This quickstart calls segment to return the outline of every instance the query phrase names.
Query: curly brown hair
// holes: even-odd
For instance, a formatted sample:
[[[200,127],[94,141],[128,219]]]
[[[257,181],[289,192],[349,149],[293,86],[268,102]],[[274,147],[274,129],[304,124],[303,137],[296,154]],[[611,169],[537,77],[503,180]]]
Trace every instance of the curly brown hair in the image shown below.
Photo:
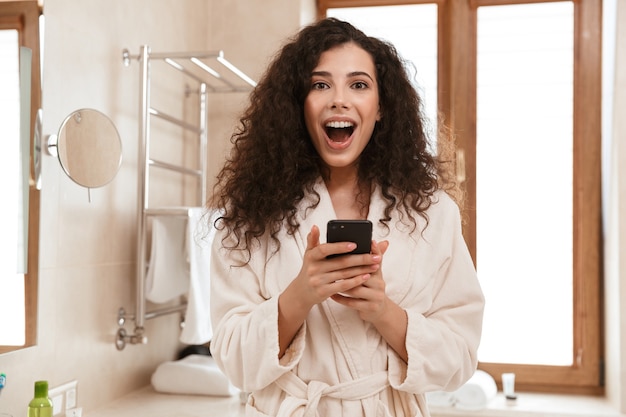
[[[304,28],[279,51],[250,96],[250,103],[239,120],[239,125],[231,138],[233,149],[219,174],[210,205],[222,211],[216,226],[225,227],[235,239],[236,247],[250,252],[252,242],[267,233],[281,247],[276,235],[283,228],[291,235],[300,227],[297,218],[298,205],[307,194],[316,196],[312,208],[318,204],[319,197],[312,187],[325,172],[321,160],[312,143],[304,121],[304,103],[311,87],[311,75],[323,52],[346,43],[355,43],[371,55],[375,64],[379,94],[381,119],[375,126],[371,139],[360,156],[358,174],[361,183],[378,185],[387,204],[381,221],[386,227],[396,209],[406,213],[415,227],[414,213],[424,216],[433,195],[442,186],[438,160],[430,153],[429,142],[422,110],[422,100],[411,83],[404,63],[394,46],[382,40],[368,36],[350,24],[333,18],[327,18]]]

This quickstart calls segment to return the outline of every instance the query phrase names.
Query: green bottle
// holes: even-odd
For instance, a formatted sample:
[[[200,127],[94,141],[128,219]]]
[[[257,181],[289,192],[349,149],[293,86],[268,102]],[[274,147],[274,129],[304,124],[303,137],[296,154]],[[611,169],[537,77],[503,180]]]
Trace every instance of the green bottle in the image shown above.
[[[53,417],[53,407],[52,403],[48,397],[48,381],[35,381],[34,395],[35,394],[34,398],[30,401],[28,411],[28,417]]]

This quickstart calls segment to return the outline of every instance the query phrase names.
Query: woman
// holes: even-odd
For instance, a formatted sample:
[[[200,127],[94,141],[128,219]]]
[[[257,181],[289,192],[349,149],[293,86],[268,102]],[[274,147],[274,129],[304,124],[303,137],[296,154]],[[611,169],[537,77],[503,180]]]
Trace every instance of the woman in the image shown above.
[[[215,360],[234,385],[251,394],[246,407],[246,416],[429,416],[423,393],[433,390],[455,390],[473,375],[481,330],[483,298],[470,257],[462,237],[459,208],[444,190],[437,160],[430,153],[419,99],[393,46],[366,35],[349,24],[335,19],[325,19],[304,29],[282,48],[251,95],[251,101],[233,138],[233,152],[220,173],[212,203],[221,213],[213,246],[211,274],[211,302],[214,336],[210,346]],[[335,219],[369,219],[374,225],[371,253],[333,257],[328,255],[345,254],[355,248],[352,242],[321,243],[328,220]]]

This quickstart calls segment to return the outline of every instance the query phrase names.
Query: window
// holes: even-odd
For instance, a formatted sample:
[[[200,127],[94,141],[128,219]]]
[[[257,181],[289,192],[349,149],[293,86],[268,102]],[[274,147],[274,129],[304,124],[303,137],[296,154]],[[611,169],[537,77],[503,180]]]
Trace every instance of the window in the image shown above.
[[[41,93],[40,88],[39,25],[40,9],[36,0],[23,1],[0,1],[0,92],[0,115],[2,136],[6,141],[4,149],[6,158],[11,158],[13,163],[2,163],[4,181],[3,195],[8,202],[20,200],[16,192],[20,190],[24,207],[23,212],[6,204],[1,214],[12,222],[4,224],[4,249],[12,244],[14,249],[19,246],[14,243],[21,240],[27,248],[25,252],[16,248],[10,253],[4,250],[0,280],[0,302],[3,312],[0,322],[0,354],[36,344],[37,326],[38,243],[39,239],[39,191],[36,187],[33,173],[35,164],[33,135],[37,111],[40,107]],[[27,89],[22,90],[16,83],[15,69],[28,65],[26,57],[30,58],[30,81],[22,84],[30,84],[30,109],[25,109],[29,135],[22,143],[22,162],[20,167],[18,152],[20,147],[19,134],[22,128],[19,123],[11,123],[20,118],[20,94],[28,95]],[[28,232],[24,235],[18,232],[18,222]],[[18,178],[24,180],[23,188],[18,188]],[[20,47],[28,48],[29,53],[20,51]],[[17,175],[20,168],[25,176]]]
[[[548,3],[479,7],[477,18],[477,33],[476,234],[477,270],[487,298],[482,345],[478,357],[492,362],[554,365],[573,364],[573,223],[572,218],[573,171],[573,2]],[[524,341],[538,339],[545,343],[528,344]]]
[[[499,382],[502,372],[515,372],[518,390],[602,394],[601,246],[600,189],[600,67],[601,0],[589,0],[549,2],[533,0],[434,0],[429,2],[404,0],[318,0],[318,13],[349,20],[369,34],[391,40],[406,58],[424,53],[418,27],[436,25],[436,54],[427,43],[426,49],[436,62],[437,81],[427,83],[437,89],[436,107],[457,137],[458,151],[463,153],[466,198],[464,234],[487,298],[483,340],[479,353],[480,366]],[[411,5],[434,8],[437,14],[428,21],[411,19],[409,34],[386,34],[384,20],[389,12],[392,26],[406,26],[392,11]],[[361,15],[368,10],[376,12],[375,18]],[[424,63],[415,62],[418,73]]]
[[[5,180],[0,188],[3,195],[8,196],[7,201],[15,204],[4,204],[0,212],[0,230],[7,231],[7,235],[14,237],[21,236],[17,228],[18,224],[23,224],[19,221],[21,210],[21,187],[16,187],[21,181],[19,162],[21,158],[16,158],[20,153],[20,141],[16,140],[20,137],[20,60],[18,36],[18,31],[14,29],[0,30],[0,90],[4,92],[0,99],[0,112],[3,121],[0,131],[3,137],[14,139],[6,142],[6,151],[0,157],[0,174]],[[0,336],[0,344],[9,345],[21,345],[25,344],[24,295],[24,289],[23,268],[16,268],[18,261],[18,245],[7,245],[0,254],[0,293],[13,295],[2,299],[2,305],[9,311],[22,312],[22,314],[10,314],[10,320],[3,321],[2,332]]]

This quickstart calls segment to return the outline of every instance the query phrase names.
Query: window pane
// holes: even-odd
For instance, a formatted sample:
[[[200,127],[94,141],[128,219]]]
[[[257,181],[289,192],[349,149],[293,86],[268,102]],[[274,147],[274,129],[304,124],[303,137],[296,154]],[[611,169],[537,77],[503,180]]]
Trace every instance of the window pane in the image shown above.
[[[403,59],[408,62],[410,75],[414,77],[413,81],[424,102],[424,112],[431,124],[431,136],[435,138],[437,115],[437,4],[419,4],[411,5],[338,8],[328,8],[327,17],[334,17],[350,22],[368,35],[388,41],[394,45]]]
[[[477,196],[477,269],[487,299],[482,343],[479,352],[481,362],[559,365],[570,365],[573,360],[573,122],[573,2],[548,3],[479,7],[478,12],[477,115]]]
[[[21,224],[18,203],[21,199],[20,163],[20,106],[19,53],[18,32],[14,30],[0,30],[0,99],[0,137],[4,138],[3,145],[3,150],[0,154],[0,176],[3,180],[0,188],[3,196],[14,196],[6,198],[6,202],[14,204],[3,204],[0,213],[0,229],[9,241],[16,241],[18,236],[18,224]],[[24,276],[17,273],[18,256],[17,245],[5,245],[0,252],[0,304],[4,313],[0,316],[0,345],[21,345],[25,344],[24,289]]]

